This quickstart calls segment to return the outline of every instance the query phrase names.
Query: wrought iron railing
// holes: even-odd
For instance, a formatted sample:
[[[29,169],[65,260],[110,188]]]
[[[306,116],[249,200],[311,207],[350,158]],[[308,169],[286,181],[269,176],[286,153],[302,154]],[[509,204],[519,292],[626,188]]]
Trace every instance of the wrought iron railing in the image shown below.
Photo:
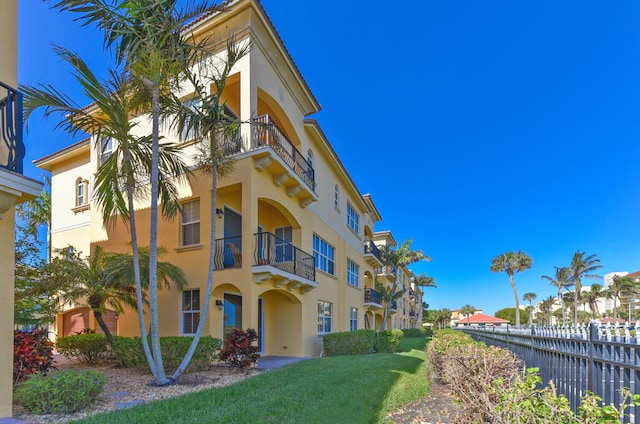
[[[23,106],[22,93],[1,82],[0,83],[0,167],[22,174],[23,172],[23,161],[25,154],[25,147],[23,139]]]
[[[383,266],[376,269],[377,276],[378,275],[384,275],[391,276],[395,275],[396,270],[396,266],[390,265],[386,265],[388,266]]]
[[[381,293],[373,289],[365,289],[364,296],[364,302],[367,303],[373,303],[381,305],[382,301]]]
[[[234,268],[242,268],[242,237],[228,237],[228,238],[215,239],[215,249],[214,262],[216,270],[220,270]]]
[[[255,238],[253,264],[254,266],[267,265],[315,282],[315,266],[314,257],[286,241],[275,236],[274,234],[266,232],[255,233]]]
[[[417,315],[416,311],[410,311],[409,314],[410,317],[416,317]]]
[[[364,253],[367,254],[372,254],[379,260],[381,259],[380,252],[379,248],[370,240],[365,240],[364,245]]]
[[[390,302],[390,308],[388,309],[393,310],[397,310],[397,303],[395,300]]]
[[[275,123],[269,115],[262,115],[255,120],[253,126],[253,132],[252,149],[266,145],[270,146],[305,183],[313,190],[315,190],[314,170],[307,160],[298,150]]]

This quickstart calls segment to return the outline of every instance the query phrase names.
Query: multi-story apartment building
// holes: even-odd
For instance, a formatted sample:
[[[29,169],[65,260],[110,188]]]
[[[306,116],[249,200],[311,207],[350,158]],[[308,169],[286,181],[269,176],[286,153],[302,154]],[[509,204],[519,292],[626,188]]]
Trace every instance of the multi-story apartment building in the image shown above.
[[[12,416],[13,324],[13,313],[15,254],[14,242],[15,236],[14,206],[38,195],[42,188],[42,184],[23,175],[23,161],[25,150],[23,139],[22,114],[22,95],[16,90],[17,84],[17,17],[18,9],[17,0],[4,0],[0,15],[0,88],[0,338],[2,342],[0,346],[0,418]]]
[[[195,168],[195,177],[180,188],[182,215],[175,221],[161,220],[158,230],[159,244],[169,252],[160,258],[184,269],[189,286],[181,292],[163,289],[159,295],[161,335],[189,335],[195,331],[206,286],[211,216],[216,216],[215,270],[211,307],[204,333],[221,338],[232,328],[257,328],[263,355],[307,356],[319,354],[322,349],[323,333],[381,327],[384,306],[373,280],[383,276],[377,243],[392,242],[391,233],[375,234],[374,225],[382,219],[370,195],[362,195],[317,122],[307,117],[321,109],[262,6],[255,0],[232,1],[226,12],[209,16],[190,25],[196,36],[213,33],[219,37],[235,34],[237,42],[251,42],[251,51],[237,63],[222,95],[229,112],[242,120],[238,137],[228,141],[235,160],[233,171],[219,181],[216,206],[211,206],[210,177]],[[94,244],[111,251],[127,251],[130,238],[126,225],[105,226],[90,194],[101,158],[111,152],[117,140],[96,140],[92,137],[36,161],[37,166],[52,172],[52,244],[54,251],[71,247],[88,255]],[[72,306],[58,318],[55,328],[58,335],[66,335],[85,327],[96,327],[86,308]],[[139,335],[136,315],[130,311],[118,316],[110,310],[106,316],[116,334],[130,336]],[[414,313],[408,291],[401,308],[395,306],[389,328],[410,327]],[[165,139],[179,142],[185,158],[194,158],[198,142],[186,134],[167,134]],[[149,243],[148,205],[140,204],[136,212],[141,246]],[[406,268],[397,273],[408,290],[411,274]]]

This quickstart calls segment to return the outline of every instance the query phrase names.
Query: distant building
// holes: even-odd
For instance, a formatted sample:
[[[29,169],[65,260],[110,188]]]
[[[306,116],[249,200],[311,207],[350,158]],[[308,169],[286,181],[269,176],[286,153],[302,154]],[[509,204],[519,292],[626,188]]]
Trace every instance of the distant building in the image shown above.
[[[491,316],[476,312],[472,315],[459,320],[454,322],[453,324],[458,327],[463,326],[501,326],[509,324],[510,321],[492,316]]]

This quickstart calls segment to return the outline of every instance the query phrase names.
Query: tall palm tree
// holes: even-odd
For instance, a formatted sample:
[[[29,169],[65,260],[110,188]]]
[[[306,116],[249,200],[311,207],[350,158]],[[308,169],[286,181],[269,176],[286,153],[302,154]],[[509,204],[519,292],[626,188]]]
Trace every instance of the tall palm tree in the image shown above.
[[[532,292],[528,292],[523,295],[523,301],[528,301],[529,303],[529,325],[531,325],[533,321],[533,310],[532,301],[536,299],[537,297],[538,296],[534,293]]]
[[[617,302],[624,294],[628,293],[634,289],[634,282],[625,276],[615,275],[613,279],[612,283],[608,290],[610,295],[614,301],[614,319],[618,320],[617,319],[618,315],[617,306]]]
[[[548,296],[550,297],[546,298],[540,302],[540,312],[541,310],[543,316],[547,317],[548,322],[546,324],[551,325],[552,310],[554,303],[555,305],[556,298],[553,296]]]
[[[514,294],[515,300],[516,326],[520,326],[520,318],[519,299],[517,293],[514,277],[514,273],[519,273],[531,268],[533,260],[527,253],[520,251],[515,252],[511,251],[498,255],[491,261],[490,272],[504,272],[508,275]]]
[[[578,250],[574,255],[569,266],[570,269],[571,281],[575,287],[574,302],[574,322],[577,323],[578,317],[578,305],[582,290],[581,280],[584,278],[601,278],[598,276],[592,273],[601,268],[600,260],[596,258],[596,254],[585,257],[586,252],[581,252]]]
[[[388,290],[388,295],[385,304],[382,326],[381,330],[384,330],[390,313],[390,309],[395,296],[397,299],[397,293],[402,293],[403,291],[399,290],[397,274],[399,268],[406,267],[420,261],[428,261],[432,260],[420,250],[412,250],[411,245],[414,240],[410,239],[403,242],[399,247],[395,249],[388,245],[385,245],[380,248],[380,258],[384,267],[396,270],[392,276],[392,282],[391,286]]]
[[[562,313],[562,322],[564,325],[565,315],[565,304],[563,300],[563,289],[566,289],[572,285],[570,271],[569,267],[555,267],[555,277],[553,278],[545,275],[540,277],[549,281],[551,285],[555,286],[558,291],[558,299],[561,303]]]
[[[470,317],[475,313],[477,309],[471,305],[470,304],[466,304],[459,311],[461,315],[465,315],[467,319],[467,325],[471,324],[470,323]]]
[[[19,218],[25,221],[24,229],[26,234],[38,239],[38,228],[44,226],[47,228],[47,260],[50,261],[52,252],[51,241],[51,180],[49,176],[45,176],[43,189],[37,197],[26,202],[20,204],[16,207],[16,211]]]
[[[447,309],[448,308],[444,308],[440,310],[435,314],[435,324],[441,329],[443,328],[450,323],[451,319],[451,310]]]

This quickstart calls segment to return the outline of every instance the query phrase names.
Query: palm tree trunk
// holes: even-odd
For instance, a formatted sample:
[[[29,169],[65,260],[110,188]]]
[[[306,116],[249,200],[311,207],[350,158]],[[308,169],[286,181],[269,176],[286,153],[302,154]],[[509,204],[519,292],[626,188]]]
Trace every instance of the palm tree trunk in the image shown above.
[[[214,276],[215,264],[216,214],[212,213],[210,219],[210,252],[207,283],[202,310],[197,329],[189,349],[178,368],[171,377],[176,382],[180,376],[184,373],[198,345],[208,315]],[[211,171],[212,175],[211,196],[211,211],[216,211],[217,195],[217,163],[216,165],[217,155],[213,154],[217,148],[217,141],[212,133],[209,137],[213,140],[210,148],[212,153],[212,167]]]
[[[520,325],[520,317],[519,300],[513,275],[514,274],[509,274],[510,282],[514,293],[515,301],[515,310],[516,326],[519,327]]]
[[[159,121],[160,109],[159,105],[160,89],[157,82],[152,82],[152,158],[151,181],[150,220],[149,275],[149,304],[151,341],[153,356],[153,362],[152,371],[156,384],[160,386],[166,385],[170,383],[164,371],[159,337],[158,316],[157,283],[157,242],[158,208],[159,174]]]
[[[98,324],[103,331],[107,340],[109,345],[113,345],[113,337],[110,331],[103,318],[103,315],[98,308],[92,308],[93,313],[96,320]]]
[[[578,320],[578,306],[579,298],[581,291],[581,283],[579,278],[575,278],[575,290],[576,288],[574,295],[574,323],[577,324]]]

